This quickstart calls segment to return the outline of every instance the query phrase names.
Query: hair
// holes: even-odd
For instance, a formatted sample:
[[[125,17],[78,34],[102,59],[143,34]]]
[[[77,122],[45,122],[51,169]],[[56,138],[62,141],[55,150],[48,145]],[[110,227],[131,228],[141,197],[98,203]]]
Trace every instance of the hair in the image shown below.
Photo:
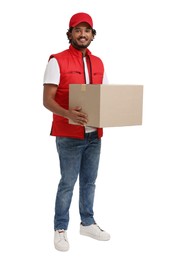
[[[70,27],[67,32],[66,34],[69,41],[69,43],[71,43],[71,39],[69,39],[69,35],[71,34],[74,27]],[[93,29],[92,30],[93,38],[96,34],[96,30],[94,29]]]

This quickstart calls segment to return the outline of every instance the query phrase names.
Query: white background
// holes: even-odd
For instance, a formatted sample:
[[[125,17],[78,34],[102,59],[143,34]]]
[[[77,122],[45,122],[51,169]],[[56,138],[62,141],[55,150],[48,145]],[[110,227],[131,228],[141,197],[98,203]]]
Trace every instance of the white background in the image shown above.
[[[0,44],[0,82],[1,86],[0,103],[1,132],[0,137],[1,160],[0,167],[0,255],[0,259],[50,259],[92,259],[96,258],[124,260],[131,259],[136,260],[173,259],[173,188],[172,176],[173,172],[172,158],[173,146],[173,104],[172,100],[173,74],[173,50],[172,29],[173,19],[171,1],[165,0],[151,1],[143,0],[111,0],[101,1],[97,0],[69,1],[48,0],[12,1],[1,1],[0,8],[1,39]],[[44,71],[49,55],[64,50],[69,46],[66,36],[70,17],[75,13],[81,11],[89,13],[93,18],[97,34],[90,47],[91,52],[103,58],[110,83],[144,84],[144,99],[143,126],[116,128],[105,128],[104,134],[95,202],[95,216],[99,225],[111,233],[112,239],[108,242],[99,242],[79,235],[78,192],[78,184],[76,184],[70,213],[71,216],[68,235],[71,247],[69,252],[62,253],[55,250],[53,244],[53,226],[54,202],[59,176],[59,167],[54,138],[49,136],[52,117],[51,113],[42,106],[42,83]]]

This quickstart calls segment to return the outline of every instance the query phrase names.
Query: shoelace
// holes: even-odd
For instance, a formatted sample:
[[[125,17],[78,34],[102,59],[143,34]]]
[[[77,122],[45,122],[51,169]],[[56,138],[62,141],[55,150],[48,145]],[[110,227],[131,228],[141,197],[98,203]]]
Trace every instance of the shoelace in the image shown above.
[[[60,240],[64,240],[67,241],[67,238],[64,230],[59,230],[58,233],[59,231]]]
[[[103,228],[102,230],[97,224],[97,226],[100,230],[100,231],[104,232]]]

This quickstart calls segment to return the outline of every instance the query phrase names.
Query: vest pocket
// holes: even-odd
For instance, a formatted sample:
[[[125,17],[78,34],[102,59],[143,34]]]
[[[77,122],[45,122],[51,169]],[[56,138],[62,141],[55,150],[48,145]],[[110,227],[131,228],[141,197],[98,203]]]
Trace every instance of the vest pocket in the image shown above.
[[[83,74],[79,71],[67,71],[69,72],[65,72],[64,74]]]
[[[98,73],[96,72],[94,73],[93,74],[93,82],[97,83],[97,81],[99,85],[102,81],[103,79],[103,74],[99,72]]]

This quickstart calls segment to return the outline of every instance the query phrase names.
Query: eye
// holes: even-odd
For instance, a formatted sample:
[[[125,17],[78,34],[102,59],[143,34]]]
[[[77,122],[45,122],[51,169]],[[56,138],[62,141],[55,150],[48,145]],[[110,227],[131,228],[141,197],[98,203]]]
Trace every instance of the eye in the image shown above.
[[[73,30],[77,33],[79,33],[81,30],[77,28],[76,28]]]
[[[91,31],[92,30],[88,28],[84,31],[87,33],[90,33]]]

